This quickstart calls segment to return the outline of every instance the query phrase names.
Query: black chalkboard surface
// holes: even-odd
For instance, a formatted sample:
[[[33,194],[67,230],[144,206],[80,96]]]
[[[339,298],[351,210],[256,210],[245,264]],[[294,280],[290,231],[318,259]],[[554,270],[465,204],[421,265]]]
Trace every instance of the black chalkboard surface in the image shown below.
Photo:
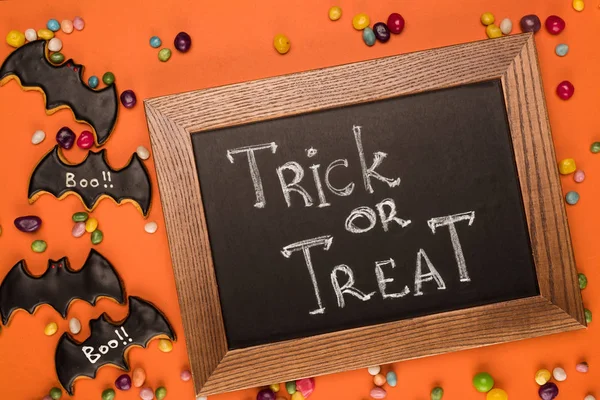
[[[510,136],[501,83],[495,80],[233,127],[191,134],[229,348],[233,349],[532,296],[539,294]]]

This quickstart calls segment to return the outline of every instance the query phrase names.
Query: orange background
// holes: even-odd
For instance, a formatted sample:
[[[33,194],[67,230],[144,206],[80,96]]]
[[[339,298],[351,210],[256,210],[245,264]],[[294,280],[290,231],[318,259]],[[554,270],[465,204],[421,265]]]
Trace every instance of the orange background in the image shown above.
[[[116,130],[106,146],[112,167],[123,167],[138,145],[150,146],[142,102],[146,98],[482,39],[486,37],[478,16],[491,10],[499,20],[510,16],[516,33],[521,15],[537,13],[543,21],[550,14],[561,15],[567,22],[566,31],[554,38],[543,29],[536,36],[557,157],[573,157],[588,176],[583,184],[576,184],[570,176],[562,178],[564,192],[575,189],[582,195],[579,204],[567,208],[578,268],[587,274],[590,284],[583,292],[584,304],[593,311],[600,310],[599,234],[600,156],[589,152],[591,141],[600,141],[600,56],[597,49],[600,36],[600,0],[588,0],[583,13],[573,11],[570,0],[428,0],[399,2],[384,0],[204,1],[114,0],[92,1],[68,0],[52,1],[0,1],[0,31],[2,38],[9,29],[43,28],[49,18],[63,19],[81,15],[86,21],[85,30],[67,35],[59,31],[66,56],[86,66],[84,78],[114,71],[118,90],[134,89],[139,103],[133,110],[121,109]],[[68,256],[73,267],[79,268],[90,250],[89,234],[79,239],[71,237],[71,214],[84,208],[74,195],[60,201],[46,194],[33,205],[27,205],[27,181],[34,166],[53,145],[55,132],[65,124],[79,133],[87,127],[74,122],[70,112],[63,110],[52,116],[45,115],[42,97],[38,92],[23,92],[14,80],[0,89],[0,223],[4,229],[0,241],[0,277],[23,257],[36,275],[45,270],[47,259]],[[563,366],[570,377],[559,385],[562,399],[582,399],[588,392],[600,397],[600,322],[592,323],[587,330],[394,364],[399,386],[388,389],[390,399],[427,399],[434,384],[443,386],[446,400],[485,399],[469,384],[474,373],[487,369],[512,399],[537,398],[537,386],[532,377],[539,367]],[[129,355],[130,364],[145,368],[150,386],[166,385],[171,399],[193,400],[192,384],[179,381],[179,374],[188,364],[152,157],[146,162],[154,182],[154,202],[149,218],[160,225],[155,235],[144,233],[145,220],[131,204],[119,206],[104,199],[94,212],[106,239],[96,248],[112,262],[125,282],[127,293],[150,300],[166,313],[180,337],[171,353],[161,353],[154,340],[147,349],[134,348]],[[57,341],[68,326],[50,306],[42,306],[34,316],[20,310],[0,335],[0,386],[3,398],[20,400],[42,398],[52,386],[58,386],[53,357]],[[367,398],[373,382],[365,369],[317,378],[313,400]],[[369,49],[351,26],[351,16],[366,11],[372,22],[385,21],[391,12],[400,12],[408,22],[404,33]],[[124,318],[127,308],[104,299],[95,307],[80,301],[73,304],[68,317],[79,317],[85,328],[76,338],[83,339],[90,333],[86,322],[106,311],[114,319]],[[167,64],[157,61],[157,50],[147,45],[150,37],[157,34],[170,49],[175,34],[183,29],[193,37],[192,51],[184,55],[176,52]],[[95,380],[78,380],[74,399],[99,399],[102,390],[112,386],[120,371],[113,367],[102,367]],[[44,221],[42,229],[36,234],[21,234],[12,225],[16,216],[38,214]],[[271,46],[275,33],[285,33],[292,41],[291,53],[280,57]],[[553,93],[557,84],[566,78],[576,86],[575,96],[565,103]],[[210,397],[217,400],[254,399],[256,389]],[[342,20],[333,23],[326,18],[329,6],[337,4],[343,8]],[[31,252],[30,243],[38,238],[48,241],[48,249],[43,255]],[[40,128],[48,134],[46,140],[36,147],[30,143],[32,133]],[[51,321],[59,322],[59,334],[46,338],[42,328]],[[554,55],[555,44],[565,42],[571,47],[567,58]],[[70,162],[80,162],[86,153],[76,148],[65,153]],[[576,372],[573,366],[584,359],[592,366],[587,376]],[[117,393],[117,399],[139,399],[138,390]],[[12,50],[4,43],[0,45],[0,60]],[[291,356],[279,363],[295,363]]]

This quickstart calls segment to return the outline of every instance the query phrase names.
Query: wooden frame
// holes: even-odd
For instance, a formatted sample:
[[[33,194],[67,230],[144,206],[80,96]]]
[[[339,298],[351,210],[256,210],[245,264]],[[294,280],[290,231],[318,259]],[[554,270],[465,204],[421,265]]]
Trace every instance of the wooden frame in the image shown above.
[[[533,35],[525,34],[424,51],[329,68],[146,100],[145,105],[190,362],[197,395],[206,395],[341,371],[578,329],[586,325],[546,108]],[[501,78],[540,292],[539,296],[471,308],[242,349],[228,350],[190,133],[352,104],[483,81]],[[284,358],[295,362],[280,363]]]

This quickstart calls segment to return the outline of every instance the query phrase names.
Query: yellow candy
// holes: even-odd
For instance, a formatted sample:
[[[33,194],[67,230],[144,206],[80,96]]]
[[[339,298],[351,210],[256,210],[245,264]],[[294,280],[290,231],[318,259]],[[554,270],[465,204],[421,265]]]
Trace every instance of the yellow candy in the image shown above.
[[[158,346],[159,350],[165,353],[171,352],[173,348],[173,345],[171,341],[167,339],[160,339],[158,343]]]
[[[572,5],[575,10],[579,12],[583,11],[585,7],[585,4],[583,0],[573,0]]]
[[[39,29],[37,33],[39,39],[49,40],[53,38],[55,33],[48,29]]]
[[[341,18],[342,12],[341,8],[337,6],[334,6],[330,8],[328,13],[329,17],[330,20],[335,21],[339,20]]]
[[[369,26],[370,22],[369,18],[366,14],[362,13],[358,13],[360,14],[355,15],[352,22],[353,26],[356,30],[362,30],[368,26]]]
[[[44,334],[47,336],[51,336],[53,335],[57,332],[58,328],[57,324],[54,322],[50,322],[44,329]]]
[[[85,223],[85,228],[86,232],[90,233],[94,232],[97,228],[98,226],[98,222],[96,218],[91,217],[87,219],[87,220]]]
[[[488,26],[494,23],[495,22],[495,18],[493,14],[489,12],[487,12],[481,15],[481,21],[483,25]]]
[[[16,30],[12,30],[7,34],[6,39],[7,44],[11,46],[12,47],[17,48],[21,46],[25,43],[25,35],[21,32]]]
[[[508,400],[508,396],[506,392],[502,389],[494,388],[487,393],[486,400]]]
[[[565,175],[571,174],[577,170],[575,160],[571,158],[566,158],[568,159],[564,159],[559,162],[559,170],[560,174]]]
[[[545,369],[541,369],[536,372],[535,376],[535,380],[537,384],[541,386],[542,385],[546,384],[551,378],[551,374],[549,370]]]
[[[502,37],[502,32],[500,28],[494,24],[491,24],[486,27],[486,33],[488,37],[490,39]]]
[[[306,400],[300,391],[296,391],[291,397],[291,400]]]
[[[272,384],[269,386],[272,391],[276,393],[280,390],[280,385],[276,383],[277,384]]]
[[[286,54],[290,49],[291,45],[289,40],[286,36],[282,34],[277,34],[274,38],[273,44],[276,50],[281,54]]]

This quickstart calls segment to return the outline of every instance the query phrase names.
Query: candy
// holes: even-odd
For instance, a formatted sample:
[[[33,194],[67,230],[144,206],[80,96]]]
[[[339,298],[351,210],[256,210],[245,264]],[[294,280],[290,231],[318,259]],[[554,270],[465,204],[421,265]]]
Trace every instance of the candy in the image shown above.
[[[50,39],[48,43],[48,50],[53,52],[57,52],[61,50],[63,46],[62,42],[59,38],[55,37],[51,39]]]
[[[386,383],[386,379],[384,375],[380,373],[380,374],[375,375],[373,378],[374,384],[381,387],[382,386]]]
[[[81,17],[77,16],[73,19],[73,25],[75,29],[79,31],[83,30],[85,26],[85,22],[84,21]]]
[[[189,381],[192,377],[192,375],[190,371],[188,370],[183,370],[180,375],[180,379],[185,382]]]
[[[588,283],[587,277],[582,273],[579,273],[578,276],[578,281],[580,290],[582,290],[586,288]]]
[[[549,370],[545,369],[541,369],[536,372],[535,376],[535,380],[537,384],[541,386],[548,382],[551,378],[551,374]]]
[[[103,239],[103,234],[101,230],[97,229],[91,233],[91,240],[92,244],[97,245],[101,243]]]
[[[46,135],[44,131],[40,130],[38,130],[34,132],[34,133],[31,140],[32,144],[36,145],[40,143],[44,140]]]
[[[389,386],[394,387],[397,385],[397,376],[395,372],[393,371],[389,371],[386,375],[386,380]]]
[[[121,103],[124,107],[129,109],[133,108],[136,104],[137,103],[137,99],[135,93],[131,90],[126,90],[121,93],[120,98]]]
[[[88,86],[93,89],[95,89],[99,84],[99,80],[97,76],[93,75],[88,80]]]
[[[7,44],[11,46],[12,47],[17,48],[21,46],[25,43],[25,35],[21,32],[16,30],[12,30],[7,34],[6,39]]]
[[[155,394],[157,400],[162,400],[166,397],[167,393],[167,391],[165,387],[160,387],[156,389]]]
[[[443,396],[443,389],[440,387],[436,387],[432,389],[430,396],[431,400],[442,400]]]
[[[590,324],[592,321],[592,312],[588,309],[584,309],[584,313],[585,319],[587,324]]]
[[[266,388],[258,392],[256,399],[257,400],[275,400],[275,395],[271,389],[270,388]]]
[[[72,220],[75,222],[83,222],[87,221],[88,217],[89,217],[87,212],[77,212],[72,215]]]
[[[585,396],[584,400],[596,400],[596,399],[593,395],[589,394]]]
[[[33,252],[39,253],[43,253],[47,248],[47,243],[43,240],[36,240],[31,244],[31,248]]]
[[[115,392],[113,389],[109,388],[110,389],[106,389],[102,392],[101,397],[102,400],[114,400],[115,398],[116,393]]]
[[[525,16],[521,18],[520,23],[521,28],[522,32],[531,32],[536,33],[540,30],[541,26],[541,22],[538,16],[533,14],[530,14]]]
[[[171,56],[171,50],[167,48],[164,48],[160,50],[158,54],[158,57],[161,62],[165,62],[169,60]]]
[[[288,394],[293,395],[296,391],[296,382],[294,381],[290,381],[285,383],[286,390]]]
[[[587,362],[581,362],[577,364],[575,368],[577,372],[583,373],[587,373],[589,370],[589,366]]]
[[[376,36],[372,29],[369,27],[364,27],[362,35],[364,43],[368,46],[372,46],[375,44],[376,40]]]
[[[50,30],[54,32],[57,32],[60,28],[60,23],[55,19],[50,19],[47,23],[46,27]]]
[[[513,23],[512,22],[509,18],[506,18],[502,20],[499,27],[500,27],[501,32],[505,35],[507,35],[511,33],[513,27]]]
[[[489,391],[486,396],[486,400],[508,400],[508,396],[506,392],[504,390],[497,388],[496,388]]]
[[[152,48],[156,48],[160,47],[162,43],[161,39],[157,36],[152,36],[149,41],[149,43]]]
[[[555,52],[558,56],[562,57],[566,56],[569,50],[569,46],[566,44],[558,44],[555,48]]]
[[[340,19],[342,14],[342,10],[340,7],[336,6],[332,6],[329,10],[328,13],[329,19],[333,21],[336,21]]]
[[[142,386],[144,383],[146,378],[146,374],[144,370],[143,369],[138,367],[133,370],[132,375],[132,382],[133,386],[138,388]]]
[[[74,28],[73,23],[72,21],[66,19],[61,22],[61,29],[64,33],[68,34],[72,33]]]
[[[558,395],[559,391],[557,386],[555,383],[551,382],[547,382],[539,388],[538,392],[539,396],[542,400],[551,400],[555,399]]]
[[[564,369],[560,367],[557,367],[553,369],[553,376],[556,381],[562,382],[562,381],[566,380],[567,376],[567,375]]]
[[[53,399],[49,396],[51,395],[47,395],[43,397],[42,400],[51,400]]]
[[[576,11],[581,12],[585,8],[585,4],[583,0],[573,0],[572,5],[572,6]]]
[[[491,24],[486,27],[486,33],[488,37],[490,39],[502,37],[502,32],[499,27],[494,24]]]
[[[46,336],[50,336],[54,335],[57,331],[58,329],[58,325],[54,322],[50,322],[52,323],[47,324],[44,329],[44,333]]]
[[[305,400],[301,392],[297,391],[291,396],[291,400]]]
[[[559,34],[565,29],[566,25],[565,21],[560,17],[555,15],[551,15],[546,19],[545,24],[545,26],[549,33],[553,35],[557,35]]]
[[[305,378],[296,381],[296,390],[302,393],[302,394],[304,398],[308,398],[313,392],[315,388],[315,379],[313,378]]]
[[[173,345],[171,341],[167,339],[160,339],[158,342],[158,346],[159,350],[165,353],[171,352],[173,348]]]
[[[478,392],[484,393],[488,392],[492,389],[494,385],[494,381],[490,374],[486,373],[487,372],[483,372],[475,375],[472,381],[473,385]]]
[[[54,53],[49,56],[51,62],[55,64],[59,64],[63,62],[65,58],[65,57],[62,53],[58,52],[56,53]]]
[[[188,52],[189,51],[191,47],[192,41],[191,37],[185,32],[181,32],[176,35],[176,36],[174,40],[174,46],[179,52],[184,53]]]
[[[386,398],[387,394],[387,393],[383,388],[377,387],[370,390],[370,397],[374,399],[382,399]]]
[[[380,373],[381,369],[381,367],[379,366],[371,366],[370,368],[369,366],[367,370],[370,375],[374,376]]]
[[[105,72],[102,77],[102,80],[105,85],[110,85],[114,83],[115,81],[115,75],[111,72]]]
[[[91,148],[94,144],[94,137],[92,132],[85,130],[87,131],[82,131],[78,138],[77,139],[77,146],[82,149],[87,149]]]
[[[81,327],[81,322],[76,318],[71,318],[69,321],[69,331],[74,335],[80,333],[82,326]]]
[[[41,29],[37,31],[37,35],[39,39],[48,40],[52,39],[54,36],[54,32],[50,31],[52,30],[45,29]]]
[[[386,24],[382,22],[377,22],[373,27],[373,31],[376,37],[376,39],[383,43],[387,42],[390,38],[390,32]]]
[[[580,170],[578,170],[574,172],[573,178],[576,183],[580,183],[584,181],[585,177],[585,175],[584,171]]]
[[[115,387],[120,390],[122,391],[126,391],[130,389],[131,389],[132,383],[131,379],[128,374],[121,374],[115,381]]]
[[[50,390],[49,394],[50,396],[53,400],[57,400],[61,398],[62,396],[62,392],[60,388],[54,387]]]
[[[370,22],[370,18],[364,13],[359,13],[353,17],[352,24],[355,30],[362,30],[368,26],[369,26]]]
[[[140,398],[143,400],[153,400],[154,398],[154,394],[151,388],[143,388],[140,392]]]
[[[573,191],[569,191],[566,195],[565,198],[566,202],[570,205],[574,205],[577,204],[580,198],[579,194],[577,192]]]
[[[399,14],[397,13],[393,13],[388,17],[387,24],[388,28],[392,34],[400,34],[403,30],[405,26],[405,21],[403,17]]]
[[[62,127],[56,134],[56,140],[59,146],[67,150],[72,148],[75,142],[76,136],[74,132],[70,128],[66,127]]]
[[[147,160],[148,159],[150,155],[149,150],[145,147],[140,145],[140,146],[137,147],[136,152],[139,157],[143,160]]]
[[[571,98],[573,96],[575,88],[574,87],[571,82],[565,80],[560,83],[557,87],[556,92],[559,97],[563,100],[567,100]]]
[[[480,18],[481,22],[484,26],[489,26],[489,25],[494,23],[495,22],[495,18],[493,14],[489,12],[485,12],[487,13],[483,13]]]
[[[280,385],[277,383],[276,383],[269,385],[269,388],[275,393],[279,392],[280,388]]]
[[[97,219],[92,217],[90,217],[86,220],[85,224],[85,228],[86,232],[91,233],[95,231],[97,229],[98,225],[99,224]]]
[[[599,153],[600,151],[600,142],[593,142],[591,146],[590,147],[590,151],[595,154]]]
[[[24,35],[26,40],[30,42],[33,41],[37,40],[37,33],[34,29],[30,28],[26,30],[25,29]]]
[[[575,160],[571,158],[567,158],[560,161],[558,167],[559,165],[559,170],[560,174],[567,175],[572,173],[576,171],[576,167]]]
[[[83,222],[79,222],[75,224],[74,225],[72,229],[72,236],[76,237],[77,238],[82,237],[85,232],[85,223]]]
[[[19,217],[14,220],[14,225],[19,231],[28,233],[35,232],[41,228],[42,222],[41,218],[33,215],[28,215],[30,216],[25,216]]]
[[[274,46],[277,51],[281,54],[286,54],[290,49],[291,44],[289,40],[285,35],[281,34],[277,34],[274,38],[273,43]]]

